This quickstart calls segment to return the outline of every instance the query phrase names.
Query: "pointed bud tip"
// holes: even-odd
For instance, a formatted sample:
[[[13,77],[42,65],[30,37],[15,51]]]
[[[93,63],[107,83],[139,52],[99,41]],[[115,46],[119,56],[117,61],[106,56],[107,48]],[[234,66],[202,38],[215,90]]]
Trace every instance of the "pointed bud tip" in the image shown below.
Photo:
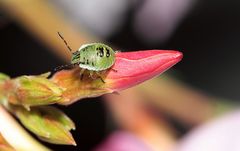
[[[116,61],[113,67],[118,72],[110,71],[108,74],[106,78],[107,83],[106,86],[107,87],[115,91],[117,91],[125,89],[133,86],[143,82],[156,76],[162,73],[177,63],[183,58],[183,54],[181,52],[172,50],[147,50],[147,51],[125,52],[120,52],[116,54]]]
[[[183,53],[179,51],[175,51],[174,58],[178,59],[179,61],[182,60],[183,56]]]
[[[74,139],[72,143],[71,141],[71,145],[76,146],[77,146],[77,144]]]

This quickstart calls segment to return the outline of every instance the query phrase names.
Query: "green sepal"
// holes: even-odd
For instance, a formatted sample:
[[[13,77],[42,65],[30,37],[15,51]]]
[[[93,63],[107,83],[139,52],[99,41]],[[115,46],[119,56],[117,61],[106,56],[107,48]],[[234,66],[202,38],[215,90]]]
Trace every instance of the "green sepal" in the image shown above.
[[[37,107],[32,107],[29,111],[24,108],[20,107],[15,107],[13,110],[17,117],[25,127],[38,136],[38,138],[44,141],[55,144],[76,145],[74,139],[69,131],[75,129],[75,126],[71,119],[61,111],[58,109],[54,107],[48,106],[39,106]]]
[[[8,99],[10,103],[19,105],[23,105],[24,107],[29,108],[29,106],[45,105],[52,104],[58,102],[61,98],[63,90],[60,88],[53,82],[43,76],[22,76],[12,80],[12,82],[15,88],[13,90],[13,96]]]
[[[3,73],[0,73],[0,82],[5,81],[10,79],[11,78],[7,75]]]

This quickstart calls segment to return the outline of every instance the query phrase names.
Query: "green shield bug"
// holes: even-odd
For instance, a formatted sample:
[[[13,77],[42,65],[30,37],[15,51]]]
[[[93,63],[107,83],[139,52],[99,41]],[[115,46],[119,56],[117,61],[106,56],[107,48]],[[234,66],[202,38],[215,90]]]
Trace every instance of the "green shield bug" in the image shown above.
[[[93,43],[82,45],[77,51],[73,52],[61,34],[58,31],[58,34],[60,37],[64,42],[67,47],[72,54],[71,60],[71,64],[63,66],[60,67],[60,68],[68,66],[72,66],[77,65],[81,68],[80,75],[82,80],[83,76],[83,74],[85,70],[91,71],[90,72],[90,78],[91,76],[94,80],[93,75],[95,73],[96,73],[103,83],[104,81],[100,75],[99,72],[104,71],[111,68],[115,62],[115,51],[110,47],[104,44],[100,43]],[[115,71],[117,70],[113,69],[111,69]]]

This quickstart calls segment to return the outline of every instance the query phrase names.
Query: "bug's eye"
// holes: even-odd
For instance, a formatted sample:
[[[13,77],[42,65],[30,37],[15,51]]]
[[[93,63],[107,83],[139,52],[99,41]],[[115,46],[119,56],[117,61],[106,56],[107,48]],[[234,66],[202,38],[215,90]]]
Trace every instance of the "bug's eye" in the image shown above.
[[[106,48],[106,57],[109,57],[110,56],[110,52],[108,48]]]

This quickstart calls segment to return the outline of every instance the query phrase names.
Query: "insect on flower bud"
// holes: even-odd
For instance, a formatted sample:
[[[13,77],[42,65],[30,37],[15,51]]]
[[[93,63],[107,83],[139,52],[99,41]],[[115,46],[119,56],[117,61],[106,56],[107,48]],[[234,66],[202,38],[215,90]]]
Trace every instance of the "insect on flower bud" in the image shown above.
[[[120,52],[116,53],[116,60],[114,64],[111,68],[99,73],[101,78],[91,78],[87,72],[85,75],[83,80],[80,75],[82,68],[75,68],[71,70],[63,70],[56,73],[53,76],[50,80],[54,82],[61,87],[66,88],[63,93],[61,101],[57,102],[59,104],[69,105],[80,99],[90,97],[94,97],[102,95],[108,93],[117,92],[131,87],[141,83],[158,75],[159,75],[177,63],[181,60],[183,56],[181,52],[177,51],[169,50],[149,50],[147,51],[125,52]],[[102,77],[104,82],[100,81]]]

